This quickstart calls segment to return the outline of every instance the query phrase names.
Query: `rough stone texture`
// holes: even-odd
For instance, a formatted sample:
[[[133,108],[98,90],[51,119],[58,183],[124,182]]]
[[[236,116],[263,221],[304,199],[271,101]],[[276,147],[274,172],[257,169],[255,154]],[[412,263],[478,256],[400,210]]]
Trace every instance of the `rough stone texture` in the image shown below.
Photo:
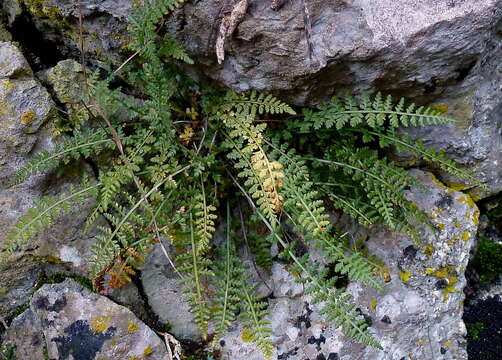
[[[70,184],[75,184],[79,182],[76,172],[67,172],[62,176],[51,173],[39,174],[16,186],[12,185],[15,174],[30,158],[34,152],[41,150],[53,151],[56,142],[50,137],[54,105],[48,92],[33,76],[31,69],[21,53],[13,43],[0,42],[0,120],[0,230],[0,250],[13,225],[43,196],[58,196],[68,191]],[[55,222],[49,230],[32,239],[22,247],[23,252],[14,255],[0,274],[0,316],[10,315],[16,307],[28,301],[28,297],[42,274],[64,273],[85,276],[89,274],[89,265],[87,261],[96,231],[84,232],[85,215],[90,211],[92,200],[90,200]],[[81,171],[89,171],[89,168],[81,164]]]
[[[98,359],[118,360],[131,359],[141,359],[164,360],[168,357],[165,345],[157,335],[126,308],[118,305],[106,298],[93,293],[71,280],[67,280],[61,284],[45,285],[32,296],[29,309],[14,320],[7,332],[5,344],[15,346],[17,360],[44,359],[40,354],[46,353],[49,359],[73,359],[77,360]]]
[[[197,72],[238,91],[254,89],[271,92],[290,102],[300,105],[323,102],[335,94],[377,92],[408,97],[419,103],[447,105],[448,113],[462,120],[455,126],[437,127],[411,133],[425,137],[428,144],[445,150],[447,154],[476,171],[489,188],[487,193],[475,189],[472,193],[479,198],[500,192],[502,188],[500,159],[502,155],[502,103],[500,99],[502,72],[500,63],[501,51],[502,3],[497,0],[334,0],[307,0],[312,26],[313,61],[309,59],[304,28],[302,1],[288,1],[277,11],[271,10],[271,0],[252,0],[245,17],[226,44],[226,60],[219,66],[216,61],[214,45],[221,17],[232,5],[233,1],[204,0],[187,3],[170,17],[167,27],[196,61]],[[84,38],[89,58],[109,59],[119,64],[128,40],[126,25],[132,2],[127,0],[83,0],[81,5],[84,22]],[[52,40],[63,54],[77,56],[79,46],[77,29],[79,9],[73,0],[21,0],[39,30],[46,39]],[[3,4],[11,23],[22,13],[18,0],[8,0]]]
[[[422,181],[427,190],[411,190],[408,195],[410,200],[429,213],[436,230],[424,229],[423,249],[418,248],[405,236],[382,229],[368,231],[354,225],[347,228],[350,237],[359,238],[369,237],[365,244],[369,251],[385,262],[391,278],[381,293],[356,283],[349,284],[347,291],[351,293],[368,321],[372,323],[370,330],[383,347],[383,351],[364,346],[344,337],[336,327],[323,321],[317,305],[311,305],[309,297],[295,291],[284,291],[281,281],[274,299],[270,300],[268,308],[273,331],[272,338],[277,348],[276,359],[289,360],[318,359],[368,360],[435,359],[466,360],[467,356],[465,350],[465,327],[462,321],[463,288],[465,284],[464,270],[469,259],[469,253],[477,228],[479,212],[469,196],[446,187],[429,174],[416,170],[413,174]],[[224,338],[225,344],[221,349],[223,354],[234,360],[254,360],[263,359],[260,353],[251,343],[243,343],[241,338],[242,328],[238,325]]]
[[[144,291],[148,299],[148,303],[153,312],[158,316],[160,321],[169,325],[171,333],[179,339],[186,339],[196,341],[201,339],[201,334],[194,320],[194,317],[190,311],[188,305],[182,292],[182,287],[178,284],[179,278],[172,268],[161,250],[160,246],[156,245],[148,258],[146,263],[141,272],[141,279]]]

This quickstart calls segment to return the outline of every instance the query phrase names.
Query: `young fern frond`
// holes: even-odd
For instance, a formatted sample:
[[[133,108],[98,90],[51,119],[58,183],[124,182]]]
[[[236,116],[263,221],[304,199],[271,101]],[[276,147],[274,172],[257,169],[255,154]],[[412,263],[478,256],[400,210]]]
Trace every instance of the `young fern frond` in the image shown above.
[[[205,278],[209,278],[214,276],[213,271],[209,269],[211,262],[208,258],[203,257],[197,249],[197,240],[194,233],[193,215],[190,212],[189,217],[190,238],[186,248],[187,252],[177,257],[180,264],[179,271],[185,273],[185,276],[180,280],[180,284],[184,286],[183,293],[186,294],[186,299],[189,305],[201,332],[203,339],[207,339],[207,328],[210,317],[210,310],[205,296],[204,283]]]
[[[57,200],[48,196],[43,197],[36,203],[34,208],[29,209],[26,215],[22,216],[11,230],[5,241],[0,259],[0,265],[23,244],[40,233],[50,228],[56,220],[64,213],[70,211],[72,206],[76,203],[82,203],[87,199],[95,194],[100,184],[91,185],[85,179],[83,185],[80,189],[75,189],[74,186],[70,186],[68,193],[64,193]]]
[[[220,106],[220,112],[228,112],[233,111],[240,116],[245,117],[249,116],[254,119],[258,115],[262,115],[266,113],[271,114],[286,114],[295,115],[296,113],[289,105],[271,95],[260,93],[253,91],[248,95],[240,94],[230,91],[226,95],[223,99],[223,102]]]
[[[200,193],[197,194],[195,198],[194,210],[196,233],[198,239],[197,250],[199,254],[202,254],[208,250],[209,243],[212,239],[215,228],[215,221],[217,218],[215,211],[217,210],[215,206],[209,203],[208,203],[203,182],[201,179]]]
[[[17,171],[15,178],[15,184],[19,184],[34,174],[41,173],[80,158],[86,158],[94,154],[99,153],[105,149],[114,149],[115,145],[113,141],[107,137],[106,132],[100,130],[92,130],[85,132],[75,132],[72,137],[65,137],[62,143],[57,145],[54,151],[51,152],[43,150],[35,154],[33,158],[25,164],[22,168]]]
[[[256,288],[256,284],[249,283],[249,274],[242,272],[243,275],[240,280],[241,301],[242,309],[240,316],[243,321],[244,332],[246,331],[246,337],[256,345],[262,352],[266,360],[271,360],[274,352],[274,348],[271,339],[269,338],[272,332],[269,319],[265,319],[266,313],[267,303],[261,300],[258,296],[254,294]]]
[[[234,254],[234,247],[230,240],[230,212],[229,205],[227,202],[227,217],[226,240],[224,247],[221,253],[224,260],[216,262],[215,270],[216,280],[214,284],[215,290],[214,298],[215,306],[213,314],[213,318],[215,323],[215,332],[212,344],[213,348],[221,337],[225,335],[235,319],[241,299],[241,289],[242,267],[239,266],[241,261]]]
[[[348,126],[355,127],[366,125],[374,129],[379,129],[386,125],[394,128],[399,127],[434,125],[445,124],[454,122],[456,121],[445,116],[440,112],[428,107],[417,107],[413,103],[406,107],[403,97],[395,106],[390,95],[383,101],[382,96],[379,92],[372,100],[368,95],[363,95],[358,102],[351,95],[343,99],[335,97],[327,104],[319,106],[316,112],[309,109],[304,110],[305,122],[300,126],[304,132],[313,129],[317,130],[323,127],[330,128],[334,127],[338,130],[342,129]]]

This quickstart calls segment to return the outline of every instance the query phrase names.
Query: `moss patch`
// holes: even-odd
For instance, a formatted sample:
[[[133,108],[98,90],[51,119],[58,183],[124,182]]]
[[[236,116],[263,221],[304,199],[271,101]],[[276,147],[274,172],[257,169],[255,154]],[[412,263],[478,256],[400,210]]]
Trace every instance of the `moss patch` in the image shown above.
[[[474,268],[480,277],[480,282],[483,284],[487,283],[495,279],[502,274],[502,244],[493,243],[489,238],[481,238],[478,245],[472,264]]]

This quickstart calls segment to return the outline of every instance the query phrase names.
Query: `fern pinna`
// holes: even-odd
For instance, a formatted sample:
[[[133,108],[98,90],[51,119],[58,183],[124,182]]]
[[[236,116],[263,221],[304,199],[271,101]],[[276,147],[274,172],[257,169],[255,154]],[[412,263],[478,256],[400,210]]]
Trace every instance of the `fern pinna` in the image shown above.
[[[400,127],[447,124],[453,121],[438,112],[379,95],[338,98],[316,108],[305,108],[299,116],[294,109],[273,96],[252,92],[248,94],[221,93],[206,85],[196,83],[181,71],[177,61],[193,62],[162,26],[164,15],[182,4],[183,0],[148,0],[134,11],[131,21],[131,58],[102,81],[96,70],[87,81],[89,90],[82,96],[90,118],[81,128],[65,134],[54,152],[40,152],[20,170],[15,181],[19,183],[32,175],[81,159],[95,162],[98,173],[96,180],[84,180],[80,187],[57,199],[44,198],[13,228],[4,245],[0,260],[3,265],[30,238],[50,228],[54,220],[76,200],[95,199],[95,206],[88,218],[88,228],[98,221],[101,232],[92,248],[92,273],[96,290],[103,290],[105,278],[110,278],[108,286],[121,287],[137,275],[153,245],[168,240],[176,251],[170,253],[163,247],[166,260],[180,276],[186,298],[203,335],[215,345],[238,317],[246,334],[263,352],[265,358],[271,358],[274,352],[266,309],[267,301],[258,297],[253,284],[237,254],[237,243],[255,252],[257,263],[269,270],[272,260],[269,249],[276,244],[313,303],[319,303],[327,320],[341,326],[345,334],[371,346],[379,347],[349,295],[336,286],[337,274],[379,289],[386,277],[381,265],[357,251],[340,236],[336,224],[330,223],[328,209],[337,209],[350,215],[366,227],[379,223],[419,241],[418,225],[427,223],[427,217],[406,200],[405,191],[411,186],[420,186],[408,172],[385,156],[389,149],[405,150],[431,166],[449,172],[471,185],[482,186],[470,172],[459,168],[442,154],[399,132]],[[321,248],[325,258],[322,263],[297,250],[310,246]],[[225,240],[214,239],[220,217],[226,220]],[[235,204],[240,213],[227,209],[226,216],[220,216],[219,203]],[[118,76],[127,91],[109,88],[112,76]],[[302,236],[294,241],[288,235],[292,228]],[[251,214],[243,210],[243,197],[249,203]]]

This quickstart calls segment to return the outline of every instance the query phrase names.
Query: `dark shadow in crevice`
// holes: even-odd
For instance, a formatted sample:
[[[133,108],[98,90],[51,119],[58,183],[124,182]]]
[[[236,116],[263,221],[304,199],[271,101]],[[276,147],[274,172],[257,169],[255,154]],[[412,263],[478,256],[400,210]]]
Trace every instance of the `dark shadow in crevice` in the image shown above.
[[[12,36],[13,40],[20,43],[24,54],[34,72],[36,72],[54,66],[60,61],[66,58],[61,52],[57,44],[45,38],[35,25],[31,17],[27,11],[23,11],[23,13],[17,17],[13,23],[8,29]]]

